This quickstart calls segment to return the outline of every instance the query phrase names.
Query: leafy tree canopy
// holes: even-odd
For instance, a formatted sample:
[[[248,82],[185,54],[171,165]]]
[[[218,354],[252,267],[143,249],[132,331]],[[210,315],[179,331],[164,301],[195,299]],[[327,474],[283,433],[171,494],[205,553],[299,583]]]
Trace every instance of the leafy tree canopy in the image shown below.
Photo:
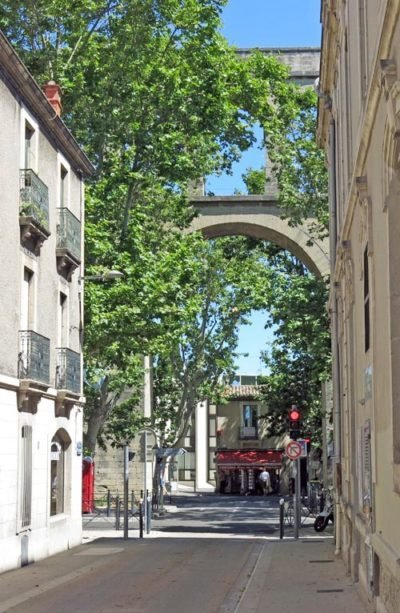
[[[166,424],[165,410],[179,399],[182,419],[167,436],[178,438],[190,419],[190,402],[182,402],[184,394],[206,392],[206,381],[216,382],[218,374],[231,367],[237,325],[259,302],[261,281],[260,260],[239,241],[210,244],[183,232],[195,213],[189,205],[189,188],[200,176],[231,170],[233,162],[254,142],[253,125],[257,121],[264,126],[267,146],[281,188],[283,204],[293,224],[312,213],[323,226],[325,199],[322,160],[314,149],[315,112],[312,94],[288,82],[288,70],[274,58],[257,52],[243,62],[220,34],[220,14],[226,0],[78,0],[72,3],[64,0],[4,0],[0,7],[0,25],[40,84],[54,78],[63,90],[64,119],[95,164],[96,173],[88,187],[85,242],[87,272],[94,273],[110,269],[121,269],[126,275],[118,282],[86,286],[85,352],[89,429],[86,443],[93,451],[99,432],[120,440],[139,426],[136,417],[125,417],[140,400],[141,356],[150,352],[156,356],[159,424]],[[193,373],[187,386],[187,373]]]

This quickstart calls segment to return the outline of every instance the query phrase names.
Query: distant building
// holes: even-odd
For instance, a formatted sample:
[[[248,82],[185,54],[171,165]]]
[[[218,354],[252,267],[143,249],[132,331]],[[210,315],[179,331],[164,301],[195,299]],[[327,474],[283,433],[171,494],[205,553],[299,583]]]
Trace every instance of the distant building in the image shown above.
[[[92,173],[92,167],[59,116],[61,105],[59,87],[51,82],[45,86],[46,96],[28,72],[4,36],[0,33],[0,243],[0,548],[0,572],[23,565],[81,543],[82,403],[82,367],[81,344],[82,308],[80,281],[83,252],[83,178]]]
[[[383,613],[397,613],[400,609],[400,373],[400,140],[400,3],[396,1],[359,0],[355,1],[323,0],[322,5],[323,38],[320,81],[317,88],[319,97],[319,138],[327,153],[330,175],[331,244],[332,264],[330,305],[333,337],[333,411],[335,431],[335,477],[337,500],[335,516],[336,548],[368,604],[369,609]]]
[[[271,437],[267,433],[266,422],[263,418],[266,410],[259,398],[260,388],[257,384],[257,376],[238,375],[234,378],[233,385],[226,387],[226,402],[219,404],[213,404],[205,400],[197,406],[194,423],[184,445],[187,453],[177,459],[177,472],[174,476],[181,482],[194,482],[194,488],[198,491],[215,490],[222,493],[243,494],[256,492],[258,475],[266,465],[270,474],[274,493],[287,492],[290,476],[290,462],[283,453],[286,442],[289,440],[287,435]]]

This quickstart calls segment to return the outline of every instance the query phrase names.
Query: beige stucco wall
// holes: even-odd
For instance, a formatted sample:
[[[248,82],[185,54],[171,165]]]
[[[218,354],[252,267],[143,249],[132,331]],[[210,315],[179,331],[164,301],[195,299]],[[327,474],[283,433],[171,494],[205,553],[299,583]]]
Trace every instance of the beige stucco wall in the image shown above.
[[[396,449],[400,441],[399,422],[400,398],[398,378],[400,364],[398,314],[400,289],[399,260],[400,256],[399,161],[397,143],[400,115],[400,4],[394,1],[361,0],[353,3],[323,2],[324,39],[320,85],[319,138],[326,148],[329,166],[336,189],[338,214],[337,245],[331,293],[331,308],[338,307],[339,393],[337,400],[341,421],[336,423],[342,452],[336,458],[341,479],[337,479],[338,496],[337,546],[354,578],[359,580],[363,595],[379,612],[396,613],[400,597],[400,530],[397,519],[400,515],[399,460]],[[368,473],[360,437],[369,419],[370,424],[371,476],[370,512],[365,506],[363,476]],[[365,350],[364,287],[364,250],[368,247],[371,338],[369,350]],[[336,156],[333,155],[332,124],[335,132]],[[365,10],[365,22],[360,11],[360,6]]]

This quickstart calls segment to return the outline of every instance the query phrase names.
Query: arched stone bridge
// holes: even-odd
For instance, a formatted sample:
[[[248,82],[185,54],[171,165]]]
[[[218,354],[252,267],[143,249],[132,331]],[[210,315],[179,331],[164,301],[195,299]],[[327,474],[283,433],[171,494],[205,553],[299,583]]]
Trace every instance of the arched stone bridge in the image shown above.
[[[300,227],[290,227],[287,221],[282,219],[275,195],[266,195],[233,196],[193,197],[191,201],[198,213],[191,226],[191,231],[201,231],[206,238],[213,238],[230,235],[244,235],[263,240],[271,241],[295,254],[307,267],[311,271],[320,277],[326,277],[330,271],[328,238],[322,241],[311,241],[311,237],[306,224]]]

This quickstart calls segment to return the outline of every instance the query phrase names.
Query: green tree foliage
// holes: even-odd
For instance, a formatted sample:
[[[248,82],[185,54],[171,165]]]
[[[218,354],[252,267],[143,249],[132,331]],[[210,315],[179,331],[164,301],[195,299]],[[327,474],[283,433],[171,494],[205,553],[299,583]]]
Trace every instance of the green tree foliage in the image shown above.
[[[287,252],[280,250],[274,255],[270,254],[275,248],[270,246],[269,269],[271,294],[268,298],[269,321],[267,325],[274,327],[275,338],[270,352],[264,352],[264,361],[269,372],[263,392],[263,400],[268,408],[266,418],[270,434],[280,434],[287,431],[287,413],[292,404],[296,404],[302,412],[305,433],[312,434],[313,443],[318,446],[320,442],[321,414],[321,382],[328,379],[330,375],[330,340],[328,316],[326,308],[328,288],[325,280],[316,277],[308,271],[301,262]]]
[[[299,171],[300,162],[307,169],[306,150],[312,151],[306,127],[311,128],[312,111],[307,106],[308,97],[287,82],[288,70],[274,58],[257,52],[243,62],[219,33],[220,13],[227,0],[78,0],[72,3],[65,0],[4,0],[0,7],[0,25],[40,84],[53,78],[62,86],[64,119],[95,164],[96,172],[87,190],[85,256],[88,274],[116,268],[126,273],[122,280],[101,284],[87,284],[85,292],[85,353],[88,433],[86,443],[91,452],[100,433],[118,442],[127,439],[140,425],[140,417],[131,414],[140,397],[142,372],[141,356],[149,352],[156,356],[158,401],[156,421],[160,426],[171,419],[172,406],[178,403],[181,419],[167,440],[178,439],[189,420],[192,401],[205,387],[207,378],[213,382],[233,365],[230,355],[235,348],[235,327],[257,302],[247,279],[252,279],[256,288],[261,284],[249,271],[257,270],[258,260],[239,243],[226,241],[223,248],[176,230],[185,230],[195,213],[189,205],[189,184],[210,173],[226,171],[254,141],[252,126],[258,120],[266,130],[268,147],[277,147],[274,160],[282,188],[287,186],[285,205],[295,224],[300,218],[289,188],[292,183],[304,195],[299,203],[302,216],[316,208],[318,199],[311,171]],[[194,369],[189,384],[182,377],[184,369]],[[288,147],[278,141],[285,135]],[[287,160],[291,170],[283,170]]]
[[[262,306],[266,280],[264,264],[256,251],[249,251],[248,240],[243,237],[217,239],[213,241],[205,241],[193,235],[187,238],[192,244],[186,261],[180,265],[179,291],[176,296],[174,309],[165,315],[161,324],[169,333],[170,342],[165,342],[166,334],[159,335],[163,342],[156,355],[154,373],[155,406],[153,423],[162,433],[162,440],[169,445],[180,445],[187,433],[196,404],[205,398],[213,398],[222,389],[222,379],[226,380],[233,372],[238,329],[239,324],[246,322],[246,317],[253,309]]]
[[[297,225],[312,217],[315,221],[310,227],[312,238],[322,238],[328,236],[328,187],[326,163],[324,153],[318,146],[316,139],[317,117],[317,96],[311,88],[297,89],[298,105],[297,112],[289,123],[282,122],[278,133],[267,134],[266,138],[269,154],[273,167],[274,174],[277,178],[279,193],[279,203],[284,210],[291,224]]]

